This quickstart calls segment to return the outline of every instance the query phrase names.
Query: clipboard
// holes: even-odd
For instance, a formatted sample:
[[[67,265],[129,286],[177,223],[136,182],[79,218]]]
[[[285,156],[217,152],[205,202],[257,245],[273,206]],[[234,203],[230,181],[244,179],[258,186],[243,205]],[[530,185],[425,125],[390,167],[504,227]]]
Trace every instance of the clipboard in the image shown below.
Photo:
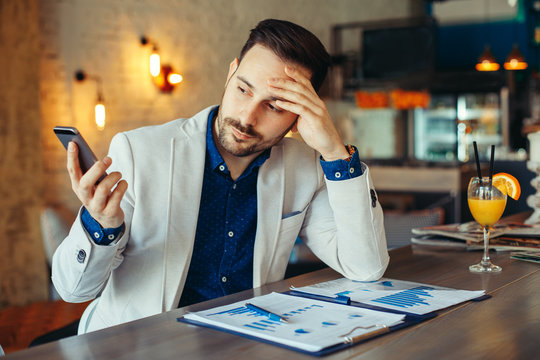
[[[362,314],[373,315],[385,318],[392,318],[387,326],[382,323],[358,323],[357,319],[350,323],[342,323],[343,326],[337,330],[332,332],[327,344],[323,343],[315,343],[320,348],[314,351],[305,349],[305,347],[292,345],[280,338],[275,341],[259,334],[247,333],[244,331],[235,331],[239,328],[237,325],[231,326],[225,326],[220,322],[209,323],[201,316],[186,318],[189,314],[179,317],[177,321],[204,327],[225,332],[270,344],[291,350],[314,356],[323,356],[367,341],[371,339],[418,323],[434,316],[435,314],[422,317],[408,316],[401,314],[396,314],[386,315],[381,311],[375,311],[370,309],[355,308],[345,304],[334,304],[330,305],[328,301],[321,302],[319,299],[309,299],[304,297],[300,297],[287,293],[276,294],[282,297],[291,297],[286,301],[291,302],[299,301],[306,303],[322,304],[326,303],[324,311],[338,311],[343,314],[359,313],[360,309]],[[235,303],[195,313],[203,313],[207,316],[219,314],[223,314],[234,311],[238,311],[236,307],[238,303]],[[303,323],[294,324],[294,320],[292,325],[285,325],[283,326],[304,327]],[[268,295],[252,298],[253,302]],[[196,319],[202,319],[205,321],[199,321]],[[316,300],[310,302],[305,300]],[[355,309],[352,313],[350,309]],[[399,318],[399,322],[395,320]]]
[[[468,301],[481,301],[492,297],[481,291],[461,290],[399,280],[382,278],[376,282],[361,283],[342,278],[305,287],[292,289],[283,293],[275,293],[254,297],[251,301],[257,301],[272,295],[271,301],[281,297],[277,303],[268,303],[277,307],[274,313],[289,308],[289,303],[306,304],[319,304],[322,312],[317,313],[321,318],[333,313],[335,320],[342,318],[343,313],[359,313],[366,314],[366,320],[379,318],[384,321],[368,323],[364,321],[361,326],[348,320],[342,322],[339,329],[347,332],[339,335],[334,331],[323,335],[317,343],[315,338],[309,338],[310,343],[291,340],[290,334],[279,330],[274,330],[279,335],[274,337],[252,331],[247,331],[237,324],[230,326],[227,319],[221,319],[225,322],[213,322],[198,315],[193,316],[185,315],[177,319],[178,321],[223,331],[314,356],[322,356],[416,324],[436,317],[439,310]],[[213,312],[227,308],[227,311],[210,314],[215,315],[230,312],[232,307],[241,306],[232,310],[243,312],[244,305],[239,302],[199,312],[193,314]],[[317,311],[306,318],[296,318],[299,322],[296,326],[303,326],[306,322],[312,325]],[[400,302],[404,309],[389,308],[383,300],[388,302],[390,298],[395,302]],[[261,326],[269,326],[261,323],[245,324],[250,321],[244,319],[244,326],[250,326],[255,329],[264,330]],[[383,296],[381,297],[381,286],[394,288],[382,290]],[[372,291],[369,296],[365,296],[366,289]],[[355,297],[358,301],[351,300],[347,294]],[[315,324],[314,332],[325,330],[317,329]],[[374,302],[375,297],[380,302]],[[406,311],[407,307],[413,310]]]
[[[226,330],[220,327],[211,325],[182,317],[178,317],[176,321],[184,323],[203,327],[228,333],[249,339],[254,340],[275,346],[313,356],[320,357],[357,345],[372,339],[400,329],[409,326],[416,324],[416,322],[414,323],[401,324],[385,328],[381,328],[367,334],[361,335],[352,338],[352,341],[348,341],[327,347],[319,351],[312,352],[303,349],[273,341],[250,335],[231,330]]]

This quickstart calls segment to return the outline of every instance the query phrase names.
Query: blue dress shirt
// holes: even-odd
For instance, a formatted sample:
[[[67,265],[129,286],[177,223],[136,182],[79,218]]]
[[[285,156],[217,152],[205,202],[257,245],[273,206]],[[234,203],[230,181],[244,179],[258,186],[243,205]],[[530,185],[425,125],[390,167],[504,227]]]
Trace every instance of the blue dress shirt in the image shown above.
[[[89,213],[86,208],[83,207],[81,215],[81,219],[84,226],[87,232],[93,239],[96,244],[103,245],[108,245],[122,235],[125,228],[125,223],[117,228],[103,228]]]
[[[257,179],[259,169],[270,155],[270,149],[261,153],[235,181],[231,179],[230,173],[214,142],[212,134],[212,125],[218,106],[209,114],[206,138],[207,140],[203,183],[193,252],[185,284],[179,304],[180,307],[226,295],[251,288],[253,283],[253,252],[257,221]],[[321,157],[321,166],[327,179],[337,181],[356,177],[363,174],[357,150],[349,160],[324,161]],[[120,236],[124,226],[114,229],[103,229],[83,208],[82,219],[83,225],[97,244],[106,245]]]
[[[179,304],[180,307],[252,288],[253,278],[253,251],[257,221],[257,176],[260,167],[270,155],[270,149],[262,152],[234,182],[228,169],[213,140],[212,125],[217,108],[209,114],[206,139],[207,141],[203,183],[194,248],[186,281]]]

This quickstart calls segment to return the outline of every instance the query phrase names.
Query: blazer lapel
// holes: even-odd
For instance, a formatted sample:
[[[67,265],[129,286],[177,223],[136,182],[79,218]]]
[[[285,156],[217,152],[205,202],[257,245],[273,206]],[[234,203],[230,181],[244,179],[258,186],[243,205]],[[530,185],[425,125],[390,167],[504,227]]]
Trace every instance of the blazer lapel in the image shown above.
[[[268,276],[275,252],[278,240],[278,236],[280,228],[284,194],[284,180],[283,149],[281,144],[278,144],[272,148],[271,157],[260,167],[257,183],[257,228],[254,247],[253,276],[253,286],[258,287],[265,283]]]
[[[204,170],[206,147],[206,127],[209,110],[207,109],[186,122],[182,127],[179,135],[172,138],[170,142],[170,150],[168,204],[162,204],[168,207],[167,219],[163,219],[167,222],[166,242],[164,249],[164,269],[162,293],[162,310],[167,311],[177,307],[186,278],[190,263],[196,231]]]

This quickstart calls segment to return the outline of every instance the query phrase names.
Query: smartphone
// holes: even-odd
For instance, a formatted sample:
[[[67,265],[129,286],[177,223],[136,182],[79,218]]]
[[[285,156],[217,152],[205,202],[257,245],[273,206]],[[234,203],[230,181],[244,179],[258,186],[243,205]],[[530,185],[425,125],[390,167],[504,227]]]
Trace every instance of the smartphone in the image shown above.
[[[61,126],[56,126],[53,130],[56,135],[67,151],[69,142],[73,141],[77,144],[79,152],[78,154],[80,167],[83,173],[86,173],[93,164],[99,160],[97,158],[83,137],[80,133],[75,127]],[[100,177],[96,183],[96,184],[100,182],[106,175],[106,173]]]

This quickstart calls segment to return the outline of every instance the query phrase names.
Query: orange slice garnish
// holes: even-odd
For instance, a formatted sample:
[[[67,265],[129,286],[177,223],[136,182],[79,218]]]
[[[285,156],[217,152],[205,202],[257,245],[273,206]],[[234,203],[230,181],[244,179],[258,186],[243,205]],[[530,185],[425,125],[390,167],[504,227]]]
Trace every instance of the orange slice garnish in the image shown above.
[[[498,173],[493,176],[493,185],[508,196],[515,200],[519,199],[521,192],[521,188],[519,183],[517,179],[513,176],[507,173]]]

